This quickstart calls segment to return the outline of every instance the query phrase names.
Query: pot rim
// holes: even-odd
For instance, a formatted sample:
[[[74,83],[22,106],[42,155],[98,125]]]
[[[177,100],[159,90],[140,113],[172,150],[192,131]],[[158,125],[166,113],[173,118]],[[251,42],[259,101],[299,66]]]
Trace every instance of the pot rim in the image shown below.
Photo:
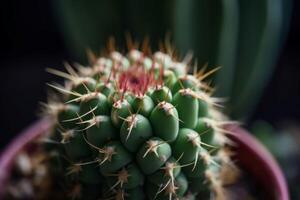
[[[45,118],[38,120],[31,125],[23,131],[16,137],[5,147],[4,148],[0,154],[0,200],[3,195],[4,191],[4,187],[9,178],[10,172],[11,167],[13,163],[13,158],[27,145],[34,139],[36,138],[47,131],[51,126],[50,120],[48,118]]]
[[[286,181],[284,176],[278,164],[274,158],[268,150],[253,136],[248,132],[242,128],[238,126],[234,125],[230,125],[225,127],[231,133],[228,133],[229,138],[234,142],[240,146],[243,146],[245,152],[250,154],[255,157],[257,162],[264,166],[265,170],[267,170],[268,174],[276,192],[277,199],[282,200],[289,200],[289,195]],[[42,119],[38,120],[22,132],[8,144],[0,154],[0,197],[3,196],[4,191],[3,189],[6,183],[9,178],[9,172],[13,163],[13,158],[27,145],[34,139],[46,132],[51,126],[50,120],[47,117]]]
[[[243,146],[243,153],[247,155],[247,157],[237,156],[245,162],[243,163],[248,163],[248,170],[252,171],[253,174],[260,174],[259,179],[266,182],[267,181],[272,183],[274,187],[273,190],[276,194],[276,199],[281,200],[289,200],[289,193],[286,179],[279,165],[272,154],[251,134],[246,130],[236,125],[229,125],[225,127],[229,132],[228,134],[229,138],[233,140],[233,142],[237,142],[239,146]],[[257,169],[257,166],[261,166],[265,168],[263,171],[261,168]],[[269,179],[263,180],[267,175]]]

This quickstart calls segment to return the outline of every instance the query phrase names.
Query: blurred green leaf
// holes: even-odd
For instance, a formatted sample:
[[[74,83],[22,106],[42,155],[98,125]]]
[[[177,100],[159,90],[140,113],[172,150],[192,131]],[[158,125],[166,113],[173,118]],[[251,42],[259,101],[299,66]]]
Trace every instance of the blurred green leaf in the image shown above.
[[[182,53],[186,53],[191,50],[194,53],[199,65],[203,65],[208,62],[213,66],[216,56],[216,51],[218,44],[218,37],[220,28],[221,18],[221,1],[217,0],[177,0],[175,5],[174,18],[174,39],[177,47]]]
[[[239,13],[238,0],[222,0],[221,26],[220,29],[218,41],[218,45],[216,49],[217,53],[215,64],[222,66],[221,70],[216,74],[216,82],[218,83],[219,87],[217,95],[225,97],[230,97],[234,77],[235,73],[236,57],[237,53],[237,44],[239,21]]]
[[[281,0],[253,0],[249,1],[240,1],[240,33],[238,41],[238,49],[236,73],[233,90],[231,106],[233,111],[232,115],[237,118],[243,116],[247,113],[249,115],[258,101],[266,84],[272,73],[276,60],[279,51],[282,27],[282,13]]]
[[[185,52],[192,50],[200,66],[208,62],[211,67],[222,66],[221,70],[216,73],[215,79],[217,87],[217,95],[222,96],[229,97],[231,93],[233,80],[234,80],[237,45],[239,18],[239,11],[238,0],[177,0],[175,8],[174,25],[175,41],[179,50]]]
[[[92,49],[96,52],[99,52],[101,48],[105,46],[108,38],[113,32],[116,37],[125,35],[121,25],[123,21],[121,13],[124,12],[122,5],[119,1],[115,0],[90,0],[88,4],[87,1],[81,0],[67,0],[59,1],[61,0],[56,0],[54,5],[56,9],[58,21],[59,21],[67,45],[72,53],[74,53],[81,60],[85,60],[85,51],[88,47]]]

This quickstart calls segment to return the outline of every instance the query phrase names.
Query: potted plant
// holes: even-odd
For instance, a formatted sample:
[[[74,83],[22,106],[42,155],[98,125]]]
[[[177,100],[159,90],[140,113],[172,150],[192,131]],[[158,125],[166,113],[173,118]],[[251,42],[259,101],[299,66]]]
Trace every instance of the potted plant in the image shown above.
[[[262,199],[276,199],[289,200],[284,178],[278,166],[271,156],[261,145],[234,122],[230,121],[220,110],[221,99],[212,97],[213,89],[204,80],[217,69],[205,73],[205,69],[189,74],[188,69],[191,65],[188,59],[181,61],[173,55],[171,48],[166,47],[165,53],[161,51],[151,54],[147,47],[138,52],[133,44],[129,44],[129,52],[125,55],[120,53],[111,45],[107,55],[99,58],[90,53],[90,67],[77,66],[77,70],[66,64],[67,73],[48,68],[49,72],[65,78],[65,85],[47,84],[60,94],[51,94],[48,104],[43,105],[46,117],[22,134],[3,152],[0,162],[0,191],[3,198],[38,198],[63,199],[67,198],[92,199],[243,199],[255,196]]]

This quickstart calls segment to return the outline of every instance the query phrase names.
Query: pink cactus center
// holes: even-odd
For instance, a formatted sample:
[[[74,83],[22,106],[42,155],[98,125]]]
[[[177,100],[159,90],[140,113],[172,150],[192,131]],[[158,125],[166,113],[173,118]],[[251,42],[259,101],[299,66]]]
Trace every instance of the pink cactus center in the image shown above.
[[[135,94],[136,95],[144,95],[147,91],[149,87],[155,84],[154,74],[151,69],[150,71],[146,70],[141,67],[131,67],[126,71],[122,72],[119,77],[119,81],[118,82],[119,88],[122,92],[129,91]]]

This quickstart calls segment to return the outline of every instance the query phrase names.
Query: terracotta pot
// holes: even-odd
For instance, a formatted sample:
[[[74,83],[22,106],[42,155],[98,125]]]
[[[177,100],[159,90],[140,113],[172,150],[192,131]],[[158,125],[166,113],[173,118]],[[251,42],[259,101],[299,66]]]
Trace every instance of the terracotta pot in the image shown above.
[[[228,135],[235,144],[235,148],[236,153],[235,158],[240,168],[253,178],[265,194],[273,199],[284,200],[289,200],[289,196],[286,182],[282,172],[277,163],[272,156],[253,136],[243,129],[237,126],[229,126],[226,128],[233,133]],[[50,125],[46,118],[35,123],[23,132],[11,143],[7,147],[2,153],[0,157],[0,200],[4,191],[4,187],[10,176],[10,171],[16,154],[25,148],[28,148],[28,144],[37,137],[44,133],[49,129]]]

